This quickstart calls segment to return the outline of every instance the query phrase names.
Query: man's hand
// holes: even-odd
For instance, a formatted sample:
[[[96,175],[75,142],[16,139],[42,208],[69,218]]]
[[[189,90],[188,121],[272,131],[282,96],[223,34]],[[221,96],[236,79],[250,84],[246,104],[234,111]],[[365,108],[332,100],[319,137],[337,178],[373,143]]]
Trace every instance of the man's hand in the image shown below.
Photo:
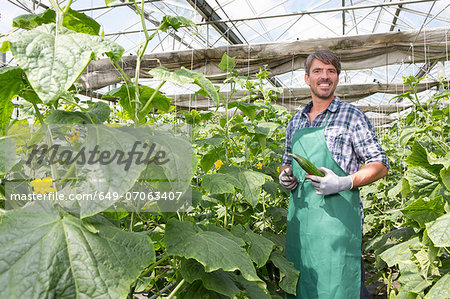
[[[298,180],[297,177],[293,176],[292,168],[291,167],[287,167],[280,173],[279,177],[279,181],[282,186],[290,190],[292,190],[296,188],[298,184]]]
[[[318,195],[325,195],[334,194],[342,191],[351,189],[353,186],[353,181],[351,176],[347,176],[343,177],[338,176],[331,170],[324,167],[317,168],[326,176],[322,177],[311,175],[304,176],[308,179],[310,179]]]

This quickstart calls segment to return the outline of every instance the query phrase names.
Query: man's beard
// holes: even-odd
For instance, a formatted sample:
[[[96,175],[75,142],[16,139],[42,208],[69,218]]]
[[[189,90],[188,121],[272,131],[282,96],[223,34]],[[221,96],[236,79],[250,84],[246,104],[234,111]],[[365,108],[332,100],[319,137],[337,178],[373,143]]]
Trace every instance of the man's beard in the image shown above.
[[[323,94],[324,93],[320,94],[319,92],[317,87],[317,89],[313,88],[310,88],[312,93],[317,97],[321,99],[329,99],[334,93],[336,89],[336,85],[335,87],[328,92],[329,93]],[[321,81],[317,83],[319,84],[324,83],[328,83],[330,82],[328,81]],[[333,84],[331,81],[330,83]]]

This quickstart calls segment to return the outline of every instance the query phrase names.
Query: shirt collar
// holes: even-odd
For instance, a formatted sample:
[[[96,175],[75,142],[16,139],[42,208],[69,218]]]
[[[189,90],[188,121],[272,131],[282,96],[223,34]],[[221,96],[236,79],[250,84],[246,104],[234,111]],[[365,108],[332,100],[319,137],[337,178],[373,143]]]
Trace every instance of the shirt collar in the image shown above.
[[[336,95],[326,110],[328,110],[333,113],[337,111],[341,103],[341,101],[339,97],[337,96]],[[307,115],[310,111],[313,105],[313,102],[311,101],[302,109],[301,114],[307,116]]]

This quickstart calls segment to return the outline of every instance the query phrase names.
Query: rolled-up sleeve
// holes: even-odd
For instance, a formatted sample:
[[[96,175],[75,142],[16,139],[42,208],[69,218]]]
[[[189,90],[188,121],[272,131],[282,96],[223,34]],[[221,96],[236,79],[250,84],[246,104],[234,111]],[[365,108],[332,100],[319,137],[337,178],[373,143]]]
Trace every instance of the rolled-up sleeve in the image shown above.
[[[355,152],[361,164],[363,163],[366,164],[373,162],[380,162],[388,168],[389,166],[388,158],[378,139],[378,138],[370,121],[366,115],[363,113],[356,123],[354,128],[352,144]]]

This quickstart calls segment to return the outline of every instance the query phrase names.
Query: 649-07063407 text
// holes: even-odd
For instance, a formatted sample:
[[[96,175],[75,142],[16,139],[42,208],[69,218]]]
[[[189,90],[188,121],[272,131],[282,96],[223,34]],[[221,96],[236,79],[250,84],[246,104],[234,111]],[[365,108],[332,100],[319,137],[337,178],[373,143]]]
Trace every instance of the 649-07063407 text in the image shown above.
[[[183,193],[180,191],[167,191],[163,192],[155,191],[146,192],[142,191],[132,191],[121,194],[117,192],[97,192],[84,194],[80,193],[74,194],[63,194],[56,191],[44,194],[36,194],[32,193],[28,194],[10,194],[10,200],[15,201],[29,201],[33,200],[44,201],[62,201],[66,200],[73,201],[90,201],[97,200],[104,201],[109,200],[114,201],[118,200],[137,201],[176,201],[180,199]]]

